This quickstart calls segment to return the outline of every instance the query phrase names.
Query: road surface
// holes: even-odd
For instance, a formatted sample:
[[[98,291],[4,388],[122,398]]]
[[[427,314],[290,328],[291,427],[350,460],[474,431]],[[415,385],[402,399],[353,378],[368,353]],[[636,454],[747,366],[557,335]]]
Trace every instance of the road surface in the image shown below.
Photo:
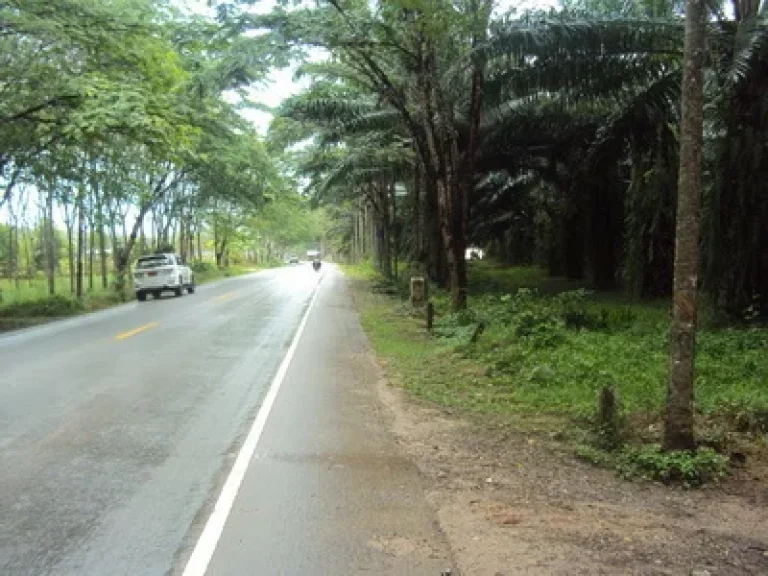
[[[420,478],[389,436],[375,398],[375,378],[356,319],[338,273],[329,269],[323,282],[306,264],[228,280],[199,288],[196,295],[130,304],[100,313],[0,336],[0,574],[127,575],[183,574],[204,530],[210,543],[210,514],[316,290],[316,297],[257,446],[221,530],[213,530],[215,551],[202,562],[208,574],[438,574],[449,558],[424,497]]]

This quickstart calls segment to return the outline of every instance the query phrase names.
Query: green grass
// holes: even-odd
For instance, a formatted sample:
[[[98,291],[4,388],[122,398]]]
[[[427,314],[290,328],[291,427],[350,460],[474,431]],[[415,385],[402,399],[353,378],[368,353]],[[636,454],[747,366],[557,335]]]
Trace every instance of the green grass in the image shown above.
[[[201,285],[225,278],[239,276],[255,272],[261,268],[254,266],[250,266],[236,265],[225,268],[216,268],[214,265],[208,264],[204,266],[194,266],[196,284]]]
[[[13,279],[0,278],[0,306],[15,303],[40,300],[48,297],[48,281],[42,274],[32,279],[20,279],[18,288]],[[70,294],[70,282],[68,276],[56,276],[55,285],[57,294],[66,295]],[[84,288],[87,293],[98,294],[108,292],[110,288],[102,289],[102,276],[94,275],[94,292],[88,291],[88,278],[84,278]],[[108,281],[108,287],[112,284],[111,276]]]
[[[2,290],[2,301],[0,305],[0,331],[20,328],[50,320],[104,309],[134,299],[134,294],[129,290],[123,296],[111,289],[102,289],[100,276],[94,279],[95,290],[91,292],[87,290],[82,300],[78,300],[69,292],[69,278],[56,278],[57,293],[52,296],[48,295],[47,279],[41,277],[31,280],[22,280],[17,288],[12,280],[0,279],[0,290]],[[221,269],[210,265],[201,267],[195,272],[197,284],[205,284],[219,279],[251,273],[259,269],[251,266],[233,266]]]
[[[579,423],[587,423],[596,413],[598,390],[609,384],[618,391],[623,412],[637,430],[658,429],[666,394],[668,351],[669,302],[641,302],[620,294],[599,294],[573,290],[578,286],[563,279],[552,279],[536,268],[500,268],[484,262],[470,267],[470,310],[450,315],[447,295],[439,294],[433,299],[438,315],[433,336],[425,335],[424,322],[405,313],[406,308],[399,300],[374,294],[360,294],[362,322],[374,346],[404,388],[426,400],[447,407],[480,413],[505,415],[544,414]],[[762,414],[768,413],[768,328],[718,329],[704,326],[698,336],[696,402],[700,422],[715,419],[730,427],[737,419],[763,422]],[[371,280],[371,270],[347,268],[353,277]],[[475,343],[470,340],[480,323],[485,328]]]
[[[355,265],[340,264],[339,267],[344,274],[351,278],[358,280],[368,280],[372,281],[378,278],[378,273],[370,261],[366,260],[359,264]]]

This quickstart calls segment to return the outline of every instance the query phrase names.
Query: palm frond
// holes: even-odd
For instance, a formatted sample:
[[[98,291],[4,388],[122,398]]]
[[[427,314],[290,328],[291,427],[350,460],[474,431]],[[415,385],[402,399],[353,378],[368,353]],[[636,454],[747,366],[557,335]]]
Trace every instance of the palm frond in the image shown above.
[[[621,19],[609,19],[563,20],[544,19],[534,22],[523,20],[509,22],[497,30],[493,38],[484,46],[477,49],[490,59],[500,58],[515,59],[519,62],[531,57],[546,58],[571,56],[575,54],[630,57],[638,55],[682,55],[683,20]]]
[[[314,98],[310,99],[289,99],[281,106],[280,115],[292,118],[299,121],[307,121],[326,124],[336,122],[348,121],[369,112],[375,110],[375,103],[368,100],[360,100],[321,98]]]
[[[768,16],[758,16],[740,24],[736,33],[737,37],[734,39],[735,51],[726,74],[726,78],[731,87],[752,81],[758,76],[764,76],[768,67]]]
[[[622,148],[622,143],[631,140],[636,144],[644,145],[654,138],[657,128],[674,120],[680,98],[681,70],[674,70],[663,77],[634,98],[625,106],[618,110],[598,132],[588,155],[589,163],[594,163],[607,152],[614,153]]]

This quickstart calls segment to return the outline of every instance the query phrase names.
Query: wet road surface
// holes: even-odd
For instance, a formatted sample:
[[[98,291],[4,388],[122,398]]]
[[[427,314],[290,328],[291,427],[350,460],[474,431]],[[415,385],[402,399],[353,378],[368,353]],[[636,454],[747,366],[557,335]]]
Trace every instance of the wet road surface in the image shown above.
[[[223,470],[227,457],[259,404],[319,278],[308,267],[294,267],[238,278],[199,288],[197,294],[132,304],[112,310],[0,337],[0,524],[0,574],[165,574],[173,564],[177,552]]]
[[[283,385],[208,568],[207,574],[434,574],[448,558],[424,497],[419,475],[397,450],[374,398],[375,375],[365,353],[364,341],[339,274],[329,269],[324,281],[305,264],[233,279],[199,288],[195,295],[130,304],[100,313],[0,336],[0,574],[125,575],[181,574],[208,518],[227,475],[315,290],[320,290]]]

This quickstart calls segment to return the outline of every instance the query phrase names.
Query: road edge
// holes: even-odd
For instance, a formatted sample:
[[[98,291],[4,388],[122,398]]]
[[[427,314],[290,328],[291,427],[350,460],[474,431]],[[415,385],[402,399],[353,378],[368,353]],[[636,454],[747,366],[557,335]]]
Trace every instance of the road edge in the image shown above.
[[[271,383],[257,414],[220,491],[213,509],[207,520],[182,573],[182,576],[205,576],[242,483],[244,479],[273,406],[318,297],[324,274],[318,280],[309,303],[295,332],[290,345]]]
[[[89,324],[97,321],[102,318],[120,314],[138,304],[134,298],[125,302],[120,302],[102,309],[79,313],[74,315],[57,317],[43,318],[41,322],[31,326],[4,330],[0,330],[0,345],[9,342],[20,343],[41,332],[55,334],[74,324]],[[245,274],[217,279],[198,286],[198,290],[236,281],[253,276],[270,272],[278,269],[281,267],[273,267],[259,270]]]

